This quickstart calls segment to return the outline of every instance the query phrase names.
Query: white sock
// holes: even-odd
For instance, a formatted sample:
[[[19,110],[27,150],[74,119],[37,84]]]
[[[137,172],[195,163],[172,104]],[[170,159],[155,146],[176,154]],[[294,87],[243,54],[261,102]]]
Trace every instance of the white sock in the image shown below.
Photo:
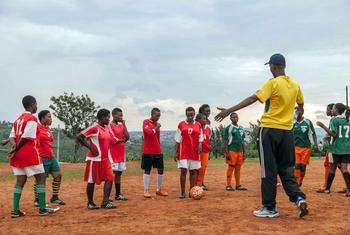
[[[146,174],[143,175],[144,190],[145,191],[147,191],[148,193],[149,189],[150,175]]]
[[[161,188],[161,186],[163,182],[163,175],[158,174],[157,179],[157,190],[158,192]]]

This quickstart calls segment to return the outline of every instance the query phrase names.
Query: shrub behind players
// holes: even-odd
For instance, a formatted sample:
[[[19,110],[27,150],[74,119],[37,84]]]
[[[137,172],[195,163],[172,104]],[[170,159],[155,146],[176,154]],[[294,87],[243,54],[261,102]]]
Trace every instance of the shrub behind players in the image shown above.
[[[335,176],[335,171],[338,164],[340,164],[342,173],[348,189],[346,196],[350,196],[349,190],[350,188],[350,175],[348,171],[348,165],[350,162],[350,122],[349,124],[350,108],[342,103],[338,103],[333,106],[333,112],[336,116],[331,119],[330,128],[327,128],[322,122],[317,122],[317,125],[324,129],[328,133],[331,138],[329,147],[333,157],[333,161],[330,166],[330,171],[328,175],[327,184],[325,191],[326,193],[330,193],[331,186]]]
[[[20,210],[20,200],[23,188],[27,180],[27,177],[34,176],[36,180],[39,205],[39,215],[43,216],[48,214],[48,213],[57,211],[59,209],[46,208],[46,201],[45,197],[46,193],[45,182],[45,172],[43,164],[41,162],[37,148],[37,118],[33,115],[37,110],[37,104],[36,99],[32,96],[25,96],[22,100],[23,107],[25,108],[25,112],[16,119],[10,134],[10,142],[12,149],[9,153],[10,164],[14,174],[17,178],[13,193],[13,208],[11,216],[13,218],[25,216],[25,212]]]
[[[239,119],[237,113],[230,113],[230,119],[232,123],[224,129],[223,140],[224,138],[225,150],[226,162],[228,165],[227,173],[226,190],[229,191],[239,190],[243,191],[248,189],[243,187],[240,183],[240,171],[244,161],[245,155],[244,140],[245,136],[244,131],[242,127],[237,124]],[[236,185],[235,189],[231,186],[232,176],[234,171],[235,177]]]
[[[38,137],[37,140],[38,144],[39,154],[43,163],[46,177],[52,175],[53,179],[52,184],[52,196],[49,202],[60,205],[65,205],[65,202],[58,197],[61,183],[62,176],[60,167],[58,162],[54,155],[52,145],[54,138],[53,134],[50,128],[52,122],[52,118],[49,110],[41,110],[38,115],[39,122],[37,132]],[[37,208],[39,205],[39,201],[37,193],[37,185],[34,183],[35,202],[34,203]]]
[[[210,158],[210,152],[211,148],[210,144],[211,132],[210,122],[209,117],[211,112],[210,107],[208,104],[203,104],[199,109],[199,113],[196,117],[196,121],[200,122],[202,126],[203,135],[202,152],[200,153],[201,167],[199,171],[198,172],[197,182],[196,186],[201,186],[203,190],[208,190],[208,186],[204,184],[204,179],[206,171],[208,165],[208,161]]]
[[[318,151],[317,141],[317,137],[312,122],[309,120],[304,118],[303,113],[304,115],[304,109],[298,106],[296,109],[297,118],[293,125],[293,129],[295,145],[295,175],[298,185],[301,186],[306,173],[306,168],[310,161],[311,151],[311,145],[310,136],[312,136],[315,149]]]
[[[125,201],[129,199],[121,194],[121,178],[122,172],[126,170],[126,163],[125,144],[129,139],[129,133],[123,119],[123,113],[121,109],[115,107],[112,112],[113,121],[109,124],[109,128],[112,137],[109,152],[109,158],[111,162],[114,175],[115,188],[116,192],[115,196],[115,200],[120,200]]]
[[[151,112],[151,118],[143,121],[143,125],[142,127],[143,131],[143,135],[142,158],[141,167],[144,171],[143,179],[144,187],[144,198],[151,198],[151,195],[149,191],[150,174],[152,167],[157,169],[158,173],[157,178],[157,189],[156,194],[160,196],[168,196],[168,193],[162,189],[163,178],[164,170],[164,164],[162,150],[160,144],[160,130],[161,124],[158,122],[160,118],[161,114],[160,110],[157,108],[153,108]]]
[[[180,180],[181,192],[179,198],[182,199],[186,198],[185,188],[187,171],[189,170],[190,174],[190,189],[195,186],[197,178],[197,171],[201,168],[200,155],[202,148],[203,137],[201,124],[194,120],[195,115],[195,111],[193,107],[187,107],[186,110],[186,120],[179,123],[178,128],[175,135],[176,146],[175,147],[175,155],[174,160],[178,162],[178,167],[180,170]]]
[[[88,210],[99,209],[99,207],[95,204],[93,199],[94,191],[95,184],[99,185],[103,181],[105,182],[104,187],[103,200],[100,208],[108,209],[113,209],[117,207],[109,201],[109,197],[111,192],[113,180],[114,177],[110,161],[108,157],[108,152],[111,139],[111,135],[108,127],[110,120],[110,112],[105,109],[100,109],[97,114],[98,122],[92,125],[78,134],[76,138],[79,144],[80,144],[88,149],[86,160],[86,167],[84,179],[87,183],[87,187],[86,190],[88,202],[87,206]]]

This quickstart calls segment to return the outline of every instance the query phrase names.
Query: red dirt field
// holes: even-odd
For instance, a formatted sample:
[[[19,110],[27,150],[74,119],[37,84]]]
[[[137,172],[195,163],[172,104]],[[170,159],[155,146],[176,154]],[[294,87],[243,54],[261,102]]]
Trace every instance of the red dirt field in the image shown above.
[[[66,164],[62,165],[63,172],[66,172],[61,191],[61,198],[65,200],[67,204],[57,214],[39,218],[37,211],[33,206],[32,179],[26,185],[21,202],[21,209],[27,212],[27,216],[15,219],[9,218],[12,204],[12,187],[15,181],[7,176],[10,171],[9,167],[5,164],[0,165],[1,188],[0,193],[0,235],[11,234],[350,234],[350,217],[348,213],[350,206],[350,199],[336,193],[328,194],[318,194],[314,191],[319,187],[323,179],[323,165],[322,160],[313,160],[307,172],[303,188],[307,195],[310,209],[310,215],[304,219],[297,218],[297,211],[294,205],[290,202],[280,187],[278,191],[278,208],[280,212],[280,217],[275,219],[264,219],[252,217],[252,211],[260,206],[260,193],[259,164],[255,161],[246,162],[242,170],[242,184],[250,190],[243,192],[225,192],[225,177],[226,167],[222,160],[210,161],[205,182],[210,188],[204,199],[197,201],[191,199],[181,200],[177,198],[179,191],[179,171],[173,168],[166,170],[164,187],[170,194],[168,198],[156,197],[149,199],[143,199],[142,173],[139,169],[139,162],[128,163],[130,173],[123,177],[122,191],[129,197],[129,201],[117,203],[119,208],[115,210],[106,210],[88,211],[86,207],[85,184],[80,176],[84,168],[84,164]],[[340,173],[338,171],[334,184],[334,192],[345,185]],[[102,194],[102,186],[96,187],[95,201],[100,203]],[[156,175],[154,171],[151,178],[151,190],[155,192]],[[50,195],[50,178],[48,185]],[[76,171],[78,175],[71,175]]]

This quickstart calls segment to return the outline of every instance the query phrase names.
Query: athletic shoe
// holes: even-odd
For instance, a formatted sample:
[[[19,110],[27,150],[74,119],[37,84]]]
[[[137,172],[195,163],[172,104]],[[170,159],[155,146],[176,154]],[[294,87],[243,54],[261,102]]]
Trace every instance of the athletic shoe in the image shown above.
[[[115,209],[118,207],[112,203],[108,201],[107,203],[102,203],[101,206],[102,209]]]
[[[128,198],[120,194],[121,195],[115,196],[115,200],[120,201],[127,201],[128,199]]]
[[[244,186],[238,185],[240,186],[236,186],[236,190],[241,191],[247,191],[247,188],[242,187]]]
[[[35,207],[39,208],[40,206],[39,202],[36,198],[34,202],[34,207]],[[46,207],[48,207],[48,204],[46,204]]]
[[[57,197],[58,198],[51,198],[50,202],[54,204],[62,205],[66,205],[66,203]]]
[[[27,214],[25,212],[18,210],[13,210],[11,213],[11,218],[15,218],[24,216]]]
[[[347,197],[350,197],[350,191],[349,191],[343,196]]]
[[[99,207],[94,203],[88,203],[87,207],[89,210],[93,210],[100,209],[100,207]]]
[[[308,215],[309,211],[308,213],[308,207],[306,201],[303,199],[299,199],[301,200],[298,200],[296,204],[299,209],[299,217],[301,218],[307,215]]]
[[[46,216],[46,215],[54,213],[60,210],[59,206],[58,208],[50,208],[48,207],[44,209],[39,209],[39,216]]]
[[[336,192],[338,193],[342,193],[343,194],[348,192],[349,191],[345,188],[342,189]]]
[[[182,193],[181,195],[180,193],[179,199],[185,199],[186,197],[186,193]]]
[[[168,192],[164,191],[161,189],[157,191],[156,194],[156,195],[161,196],[168,196]]]
[[[326,189],[319,189],[315,192],[319,193],[323,193],[330,194],[330,190]]]
[[[253,215],[257,217],[264,218],[274,218],[279,216],[279,214],[277,210],[276,209],[272,210],[268,210],[266,207],[262,207],[262,208],[253,212]]]
[[[231,186],[226,186],[226,191],[235,191],[235,189]]]
[[[147,191],[144,191],[144,198],[152,198],[151,194]]]
[[[208,191],[209,189],[203,182],[202,186],[201,186],[204,191]]]

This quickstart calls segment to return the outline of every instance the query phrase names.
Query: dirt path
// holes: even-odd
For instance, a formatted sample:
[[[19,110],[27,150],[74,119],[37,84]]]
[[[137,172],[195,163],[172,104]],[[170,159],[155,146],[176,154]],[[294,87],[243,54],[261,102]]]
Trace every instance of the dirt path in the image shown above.
[[[62,187],[62,198],[68,203],[59,213],[46,217],[39,217],[36,210],[33,206],[32,180],[27,184],[22,197],[21,208],[28,213],[25,218],[11,219],[10,214],[12,203],[12,192],[13,180],[5,180],[1,181],[0,199],[0,234],[103,234],[223,234],[350,234],[350,217],[348,213],[350,206],[350,199],[336,193],[329,195],[318,194],[314,191],[319,187],[323,178],[323,165],[321,160],[314,160],[308,170],[303,188],[308,197],[311,215],[305,219],[297,219],[295,207],[288,199],[280,187],[278,193],[278,206],[281,216],[277,219],[261,219],[252,217],[252,211],[260,206],[260,190],[259,167],[258,162],[249,162],[242,169],[242,183],[250,190],[246,192],[228,192],[224,191],[225,183],[225,164],[209,166],[206,182],[210,188],[204,200],[196,201],[190,199],[182,200],[177,199],[178,193],[178,170],[172,169],[167,171],[164,186],[171,195],[167,198],[156,197],[147,200],[142,197],[143,188],[141,171],[137,170],[136,174],[125,176],[123,180],[123,192],[131,199],[127,202],[118,203],[118,209],[109,211],[105,210],[90,211],[86,209],[85,185],[82,179],[72,179],[64,181]],[[63,170],[83,172],[84,164],[63,165]],[[344,183],[341,175],[338,171],[333,189],[338,190]],[[95,202],[101,202],[102,186],[96,188]],[[151,190],[155,191],[156,174],[151,176]],[[0,165],[1,173],[10,172],[6,165]],[[138,168],[138,162],[129,164],[129,168]]]

